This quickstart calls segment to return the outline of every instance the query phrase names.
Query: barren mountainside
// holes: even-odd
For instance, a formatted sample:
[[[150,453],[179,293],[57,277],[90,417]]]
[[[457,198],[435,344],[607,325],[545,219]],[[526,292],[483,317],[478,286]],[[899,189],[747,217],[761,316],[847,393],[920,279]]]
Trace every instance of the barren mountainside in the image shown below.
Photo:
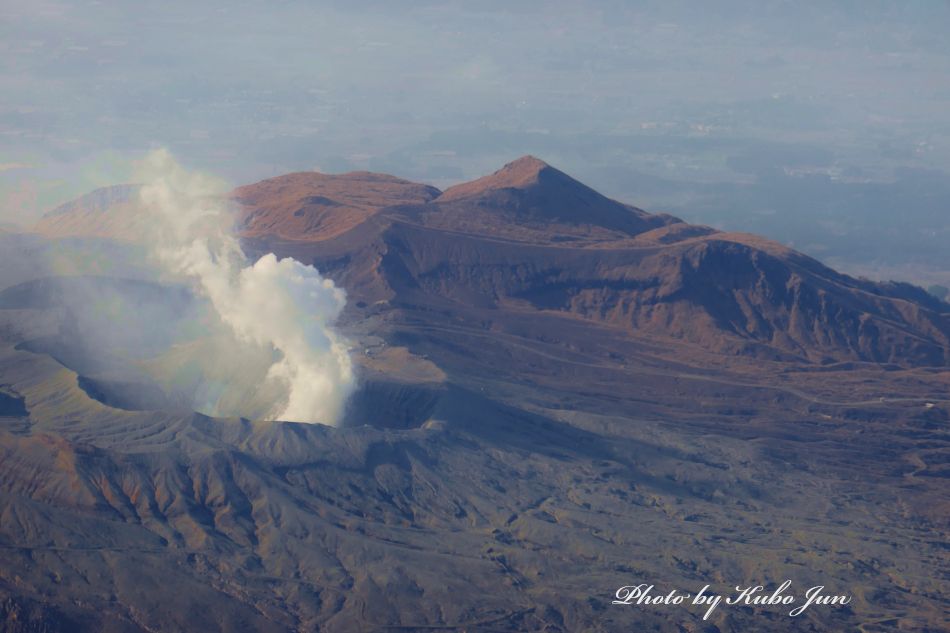
[[[242,207],[239,223],[240,230],[247,236],[273,235],[289,239],[314,240],[327,239],[353,228],[383,208],[400,204],[424,203],[438,196],[438,189],[413,183],[390,176],[365,172],[357,172],[335,176],[306,172],[281,176],[236,189],[232,196]]]
[[[274,235],[257,235],[259,248],[293,256],[341,278],[351,295],[363,300],[436,301],[553,310],[620,327],[691,340],[716,351],[784,356],[821,362],[859,360],[941,366],[950,361],[950,307],[909,286],[876,284],[839,274],[812,259],[769,240],[689,225],[669,216],[653,215],[604,197],[533,157],[525,157],[482,179],[453,187],[426,203],[395,205],[380,209],[345,233],[313,236],[320,245],[287,242]]]
[[[138,210],[138,201],[139,185],[125,184],[99,188],[73,201],[64,204],[46,213],[34,227],[37,232],[49,237],[66,237],[71,236],[94,237],[107,237],[119,239],[132,239],[142,234],[143,227],[141,215]]]
[[[231,197],[238,206],[237,227],[254,250],[292,256],[340,278],[350,294],[363,302],[398,297],[400,301],[443,301],[559,311],[618,327],[686,339],[720,352],[796,358],[816,362],[855,360],[938,366],[950,362],[950,307],[909,285],[875,283],[842,275],[797,252],[766,239],[687,224],[669,215],[654,215],[605,197],[538,159],[527,155],[482,178],[443,191],[390,176],[359,171],[335,176],[303,171],[236,188]],[[98,190],[50,213],[36,227],[47,236],[112,236],[123,240],[136,233],[142,220],[135,208],[135,186],[122,186]]]
[[[45,218],[38,228],[50,238],[6,236],[0,242],[19,262],[15,279],[0,290],[0,630],[15,632],[350,631],[419,633],[423,631],[536,632],[942,631],[950,605],[947,556],[950,394],[949,307],[907,284],[880,284],[848,277],[771,240],[696,226],[610,200],[535,158],[525,157],[489,176],[445,191],[377,174],[293,174],[241,187],[232,194],[246,250],[252,255],[272,252],[314,265],[347,291],[347,306],[339,325],[350,341],[360,380],[340,427],[205,416],[182,407],[171,384],[154,379],[156,368],[214,348],[166,344],[162,329],[176,330],[196,301],[188,289],[157,280],[123,279],[125,270],[32,274],[35,262],[67,246],[102,252],[104,234],[127,240],[125,213],[137,213],[128,194],[101,192]],[[705,621],[699,609],[611,605],[619,586],[655,582],[658,593],[778,583],[790,578],[797,596],[816,584],[854,597],[847,607],[815,606],[796,619],[775,607],[722,608]],[[85,321],[70,308],[78,305],[150,316],[107,330],[96,364],[83,353]],[[157,348],[133,358],[139,335]]]

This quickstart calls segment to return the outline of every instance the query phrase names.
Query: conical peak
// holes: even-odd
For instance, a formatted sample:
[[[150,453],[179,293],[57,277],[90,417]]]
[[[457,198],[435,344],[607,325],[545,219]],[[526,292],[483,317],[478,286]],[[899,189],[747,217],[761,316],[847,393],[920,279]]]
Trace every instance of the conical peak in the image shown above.
[[[470,182],[460,184],[449,188],[439,197],[443,201],[468,197],[494,190],[503,189],[522,189],[536,185],[543,174],[556,174],[568,177],[538,158],[530,155],[526,155],[511,162],[495,172],[489,175]]]

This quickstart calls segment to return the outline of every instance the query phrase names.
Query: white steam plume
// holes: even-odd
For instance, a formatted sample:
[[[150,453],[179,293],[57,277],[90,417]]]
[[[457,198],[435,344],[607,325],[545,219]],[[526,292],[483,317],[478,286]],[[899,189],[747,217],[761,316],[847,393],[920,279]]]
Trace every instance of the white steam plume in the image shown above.
[[[332,327],[345,305],[345,293],[313,268],[289,258],[280,260],[270,253],[250,265],[232,231],[233,217],[225,202],[225,186],[213,178],[184,170],[165,149],[147,155],[139,171],[143,207],[155,231],[153,252],[167,271],[187,278],[198,293],[206,297],[220,321],[233,333],[232,343],[248,349],[230,351],[217,363],[239,363],[248,358],[267,359],[263,377],[229,368],[231,378],[215,386],[207,406],[215,414],[237,413],[221,403],[247,401],[249,389],[267,395],[265,418],[302,422],[339,423],[346,400],[356,383],[346,340]]]

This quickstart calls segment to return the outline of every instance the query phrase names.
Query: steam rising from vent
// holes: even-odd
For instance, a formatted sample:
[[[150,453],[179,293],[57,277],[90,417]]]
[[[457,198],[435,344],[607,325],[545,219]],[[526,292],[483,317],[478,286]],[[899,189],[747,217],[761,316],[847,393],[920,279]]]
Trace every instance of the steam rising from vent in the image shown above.
[[[185,278],[196,293],[208,299],[213,314],[208,318],[212,341],[184,356],[190,372],[195,408],[216,415],[235,415],[304,422],[338,423],[355,380],[346,340],[332,327],[345,305],[345,293],[313,268],[288,258],[279,260],[271,253],[250,264],[231,230],[233,219],[225,201],[225,185],[209,176],[184,170],[165,149],[150,153],[140,167],[141,196],[155,258],[167,273]],[[186,381],[180,374],[172,382]],[[165,364],[175,366],[175,361],[166,359]]]

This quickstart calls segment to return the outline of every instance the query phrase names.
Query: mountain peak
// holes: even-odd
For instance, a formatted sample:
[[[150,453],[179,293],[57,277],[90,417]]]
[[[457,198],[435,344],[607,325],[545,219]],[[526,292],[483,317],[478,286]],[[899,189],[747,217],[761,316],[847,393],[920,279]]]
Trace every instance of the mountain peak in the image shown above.
[[[136,198],[141,187],[139,184],[119,184],[98,188],[75,199],[62,204],[43,215],[43,219],[53,218],[74,213],[78,210],[83,209],[90,211],[102,212],[115,205],[133,202]]]
[[[89,237],[107,237],[123,240],[135,240],[147,227],[147,219],[141,212],[138,195],[141,188],[140,184],[120,184],[96,189],[78,198],[63,204],[44,214],[34,226],[33,230],[48,237],[82,236]]]
[[[507,164],[495,174],[505,174],[515,178],[525,177],[526,178],[536,177],[543,171],[547,169],[553,169],[548,163],[532,155],[525,155]]]
[[[450,187],[439,197],[442,201],[458,199],[480,194],[489,191],[503,189],[524,189],[537,184],[542,176],[546,174],[556,174],[567,180],[571,178],[543,161],[531,155],[525,155],[505,165],[500,169],[491,174],[475,180]]]
[[[677,221],[667,216],[652,216],[643,211],[608,198],[536,157],[525,155],[507,164],[490,175],[451,187],[432,201],[435,212],[425,213],[425,223],[458,231],[484,233],[521,241],[572,241],[622,239]]]

